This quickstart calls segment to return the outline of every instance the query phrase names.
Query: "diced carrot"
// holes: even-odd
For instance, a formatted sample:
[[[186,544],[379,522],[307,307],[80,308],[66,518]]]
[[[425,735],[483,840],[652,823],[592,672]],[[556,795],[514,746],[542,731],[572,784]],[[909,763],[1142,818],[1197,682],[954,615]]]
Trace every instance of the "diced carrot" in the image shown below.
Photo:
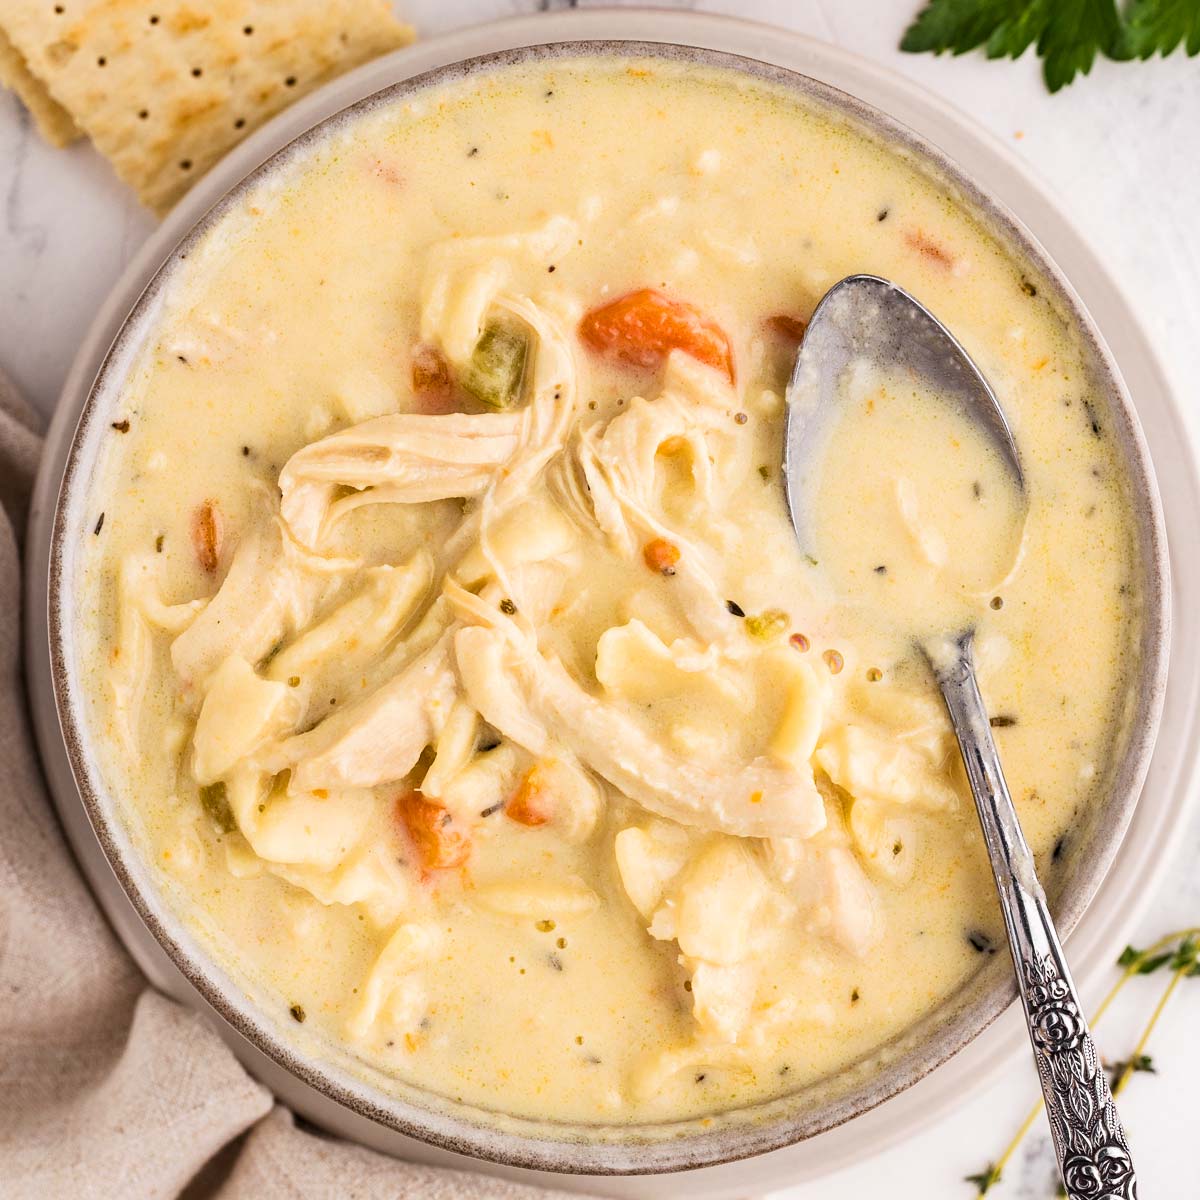
[[[667,576],[674,575],[676,566],[680,560],[681,554],[678,547],[665,539],[653,539],[643,547],[643,559],[648,568]]]
[[[905,239],[909,246],[919,253],[942,266],[947,267],[953,266],[954,260],[951,254],[942,246],[923,231],[918,230],[905,233]]]
[[[416,410],[428,414],[443,414],[459,410],[458,395],[450,364],[436,347],[426,344],[420,344],[413,349],[411,361],[411,382]]]
[[[508,800],[505,807],[505,814],[517,823],[530,827],[537,827],[545,824],[551,820],[553,813],[553,798],[547,786],[543,775],[536,764],[528,771],[515,793]]]
[[[444,869],[462,865],[470,854],[470,837],[445,807],[425,798],[419,791],[411,791],[397,798],[397,813],[420,859],[422,867],[427,870]]]
[[[776,314],[766,319],[766,326],[783,339],[798,346],[802,341],[805,335],[808,321],[788,314]]]
[[[223,539],[223,522],[219,508],[214,501],[207,500],[195,510],[192,520],[192,536],[195,553],[200,566],[206,573],[213,574],[218,567]]]
[[[679,350],[725,374],[732,383],[735,377],[732,343],[722,328],[691,305],[652,289],[640,289],[590,311],[583,317],[579,329],[582,340],[593,350],[629,364],[645,368],[657,367],[672,350]]]

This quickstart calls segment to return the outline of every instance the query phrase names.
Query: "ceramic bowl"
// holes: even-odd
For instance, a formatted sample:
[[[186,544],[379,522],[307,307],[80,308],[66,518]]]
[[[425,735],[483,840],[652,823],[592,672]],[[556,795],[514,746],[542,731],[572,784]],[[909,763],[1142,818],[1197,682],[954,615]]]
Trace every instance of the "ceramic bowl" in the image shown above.
[[[236,980],[208,956],[165,902],[153,870],[139,858],[98,769],[75,678],[74,555],[88,521],[86,503],[99,442],[181,253],[221,215],[221,200],[281,166],[303,141],[364,110],[458,77],[495,71],[512,62],[598,54],[648,56],[713,65],[774,82],[880,137],[919,164],[1049,283],[1053,300],[1080,331],[1131,488],[1137,525],[1139,583],[1145,600],[1133,720],[1109,777],[1109,787],[1051,886],[1057,920],[1064,933],[1075,927],[1115,859],[1146,776],[1164,703],[1170,622],[1170,587],[1164,514],[1146,440],[1120,373],[1095,321],[1049,255],[992,190],[907,125],[825,80],[849,83],[869,69],[828,48],[741,23],[679,14],[580,13],[508,23],[486,30],[435,41],[363,68],[285,113],[218,166],[171,217],[133,266],[93,330],[68,384],[35,499],[32,534],[30,663],[38,728],[60,812],[87,871],[122,935],[153,980],[174,994],[209,1006],[243,1059],[294,1106],[332,1128],[386,1149],[408,1153],[416,1142],[507,1167],[588,1176],[637,1175],[705,1168],[701,1188],[722,1190],[739,1172],[712,1168],[800,1143],[843,1125],[917,1082],[976,1038],[1014,998],[1011,970],[1001,956],[906,1033],[845,1071],[781,1098],[712,1119],[641,1126],[583,1126],[519,1119],[480,1110],[384,1079],[334,1047],[301,1046],[295,1034],[258,1010]],[[885,77],[874,80],[875,97],[904,88]],[[1189,463],[1177,486],[1196,486]],[[1176,774],[1192,769],[1189,759],[1172,763]],[[857,1122],[871,1146],[882,1140]],[[620,1194],[654,1194],[622,1185]]]

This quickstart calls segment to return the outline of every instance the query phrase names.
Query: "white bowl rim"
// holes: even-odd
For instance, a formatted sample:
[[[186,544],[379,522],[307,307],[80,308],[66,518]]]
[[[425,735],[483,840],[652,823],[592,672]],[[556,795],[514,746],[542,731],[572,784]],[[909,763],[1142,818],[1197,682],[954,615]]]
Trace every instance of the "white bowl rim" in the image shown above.
[[[894,1088],[872,1088],[868,1103],[858,1103],[853,1112],[832,1112],[809,1126],[775,1120],[777,1137],[750,1137],[746,1126],[686,1137],[687,1152],[680,1154],[680,1139],[648,1144],[625,1141],[619,1153],[596,1158],[593,1145],[553,1140],[544,1149],[528,1138],[517,1152],[496,1149],[494,1129],[484,1138],[450,1136],[397,1119],[389,1112],[367,1104],[368,1115],[386,1125],[462,1153],[537,1168],[595,1173],[688,1169],[759,1153],[816,1133],[877,1103],[918,1079],[924,1070],[912,1070]],[[1019,224],[977,188],[924,139],[836,89],[791,71],[722,52],[651,42],[606,39],[602,41],[571,40],[496,52],[403,80],[343,111],[356,113],[420,87],[449,80],[464,68],[484,69],[537,57],[606,53],[688,58],[780,80],[808,97],[833,102],[835,107],[915,148],[952,179],[1026,251],[1048,278],[1058,280],[1057,270]],[[50,618],[56,674],[62,690],[59,714],[80,790],[105,853],[144,920],[187,977],[228,1021],[293,1073],[357,1111],[364,1111],[363,1098],[352,1091],[343,1095],[254,1022],[232,1008],[206,972],[184,956],[131,878],[83,761],[85,740],[65,697],[70,687],[64,651],[61,550],[66,531],[68,504],[60,504],[55,520],[55,562],[51,572]],[[1086,874],[1091,883],[1060,916],[1064,929],[1072,926],[1115,855],[1149,758],[1165,680],[1169,579],[1162,515],[1147,451],[1127,396],[1085,311],[1065,287],[1066,303],[1096,343],[1097,364],[1107,369],[1117,416],[1128,417],[1126,453],[1133,452],[1130,467],[1143,467],[1144,497],[1149,499],[1147,557],[1158,569],[1151,599],[1157,602],[1148,624],[1155,635],[1143,661],[1149,664],[1144,736],[1125,757],[1137,759],[1127,779],[1128,798]],[[340,118],[336,115],[294,141],[231,190],[234,196]],[[1009,1002],[1011,987],[992,991],[992,1002],[972,1009],[973,1036]],[[77,447],[87,434],[89,416],[103,385],[104,369],[94,384],[73,445]],[[179,243],[169,260],[222,213],[220,203]],[[68,498],[78,461],[74,447],[63,482],[63,498]],[[968,1037],[949,1045],[925,1070],[949,1057]],[[152,288],[139,300],[124,330],[148,301]],[[724,1148],[707,1150],[699,1144],[716,1138]],[[118,348],[114,343],[105,364],[113,364]],[[632,1160],[623,1151],[632,1144],[638,1150]],[[729,1133],[737,1144],[730,1153]]]

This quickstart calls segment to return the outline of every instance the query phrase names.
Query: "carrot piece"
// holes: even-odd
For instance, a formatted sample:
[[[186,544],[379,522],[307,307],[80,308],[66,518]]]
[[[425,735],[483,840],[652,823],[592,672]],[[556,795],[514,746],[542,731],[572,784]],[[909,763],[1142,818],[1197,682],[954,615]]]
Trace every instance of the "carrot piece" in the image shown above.
[[[951,254],[942,246],[923,231],[918,230],[905,233],[905,239],[908,245],[922,255],[944,267],[950,267],[954,265],[954,260]]]
[[[776,314],[766,319],[766,326],[783,339],[798,346],[802,341],[806,333],[808,321],[788,314]]]
[[[553,814],[553,798],[542,774],[536,765],[528,771],[515,793],[508,800],[505,807],[505,814],[517,823],[530,827],[537,827],[549,822]]]
[[[191,529],[194,549],[199,564],[206,573],[213,574],[218,567],[223,539],[223,522],[219,508],[214,501],[207,500],[196,509],[193,515]]]
[[[470,852],[470,836],[455,821],[451,813],[443,806],[425,798],[420,792],[415,790],[397,797],[397,813],[420,859],[422,867],[427,870],[444,869],[458,866],[465,862]]]
[[[671,350],[679,350],[723,373],[732,383],[735,377],[732,343],[722,328],[691,305],[652,289],[640,289],[584,314],[579,329],[581,339],[593,350],[628,364],[645,368],[657,367]]]
[[[457,391],[450,365],[440,350],[429,344],[420,344],[413,349],[411,359],[411,384],[418,411],[429,414],[444,414],[459,410]]]
[[[681,555],[679,548],[672,543],[664,539],[653,539],[643,547],[643,559],[647,567],[666,576],[675,575],[675,568],[680,559]]]

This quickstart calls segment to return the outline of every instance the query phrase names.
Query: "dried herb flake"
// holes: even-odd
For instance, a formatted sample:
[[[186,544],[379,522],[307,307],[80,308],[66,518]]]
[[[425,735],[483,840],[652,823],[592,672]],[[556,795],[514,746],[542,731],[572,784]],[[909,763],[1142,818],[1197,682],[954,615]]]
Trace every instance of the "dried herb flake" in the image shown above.
[[[966,934],[967,941],[976,952],[983,954],[996,954],[996,947],[991,937],[985,932],[978,930],[971,930]]]

